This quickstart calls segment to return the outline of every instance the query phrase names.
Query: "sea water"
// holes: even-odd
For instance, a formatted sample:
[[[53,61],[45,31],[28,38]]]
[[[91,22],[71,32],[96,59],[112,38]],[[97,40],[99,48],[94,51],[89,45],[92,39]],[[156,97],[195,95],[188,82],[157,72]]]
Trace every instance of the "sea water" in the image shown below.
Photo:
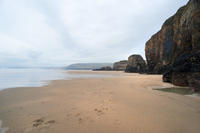
[[[0,91],[4,89],[10,88],[23,87],[37,87],[45,85],[49,83],[49,81],[54,80],[68,79],[79,78],[89,78],[94,77],[92,78],[99,77],[107,77],[112,75],[98,74],[90,74],[78,73],[80,74],[72,73],[68,73],[68,71],[67,70],[59,69],[37,69],[33,68],[35,69],[0,69]]]
[[[24,87],[38,87],[44,85],[48,83],[48,81],[53,80],[62,79],[67,78],[67,74],[64,73],[64,70],[50,69],[0,69],[0,90],[6,89],[7,88]]]
[[[0,119],[0,133],[4,133],[9,129],[7,128],[3,128],[2,125],[2,121]]]

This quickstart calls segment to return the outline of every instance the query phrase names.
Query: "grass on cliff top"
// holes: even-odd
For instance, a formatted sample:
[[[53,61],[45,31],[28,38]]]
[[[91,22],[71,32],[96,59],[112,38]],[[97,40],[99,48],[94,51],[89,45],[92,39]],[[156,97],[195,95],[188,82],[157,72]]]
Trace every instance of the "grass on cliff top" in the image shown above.
[[[188,88],[181,88],[173,87],[171,88],[167,88],[155,89],[153,90],[157,90],[165,92],[176,93],[182,95],[191,95],[196,93],[192,90]]]

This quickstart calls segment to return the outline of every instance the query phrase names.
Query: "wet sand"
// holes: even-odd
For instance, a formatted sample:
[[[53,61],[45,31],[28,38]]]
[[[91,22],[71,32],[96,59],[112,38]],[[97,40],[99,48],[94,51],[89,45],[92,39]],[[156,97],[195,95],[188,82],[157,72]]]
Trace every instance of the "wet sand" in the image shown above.
[[[3,122],[2,127],[7,127],[10,129],[5,133],[200,133],[200,98],[198,97],[186,96],[154,90],[151,89],[154,88],[171,87],[172,85],[164,83],[163,84],[161,75],[151,75],[129,74],[118,72],[95,72],[85,71],[75,72],[74,71],[70,73],[108,73],[114,75],[113,77],[87,78],[81,79],[63,80],[53,81],[48,85],[43,87],[28,87],[11,89],[7,89],[0,92],[0,118]]]

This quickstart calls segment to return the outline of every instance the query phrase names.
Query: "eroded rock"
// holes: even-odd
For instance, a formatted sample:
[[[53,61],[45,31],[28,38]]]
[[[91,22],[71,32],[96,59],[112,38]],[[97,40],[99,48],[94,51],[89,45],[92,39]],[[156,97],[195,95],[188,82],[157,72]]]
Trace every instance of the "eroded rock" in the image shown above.
[[[191,53],[186,53],[177,58],[173,65],[171,67],[163,76],[163,81],[165,82],[169,82],[179,86],[189,86],[195,90],[199,90],[200,88],[200,50],[199,52]]]
[[[112,67],[108,66],[104,66],[106,67],[102,67],[99,69],[93,69],[93,71],[111,71],[112,69]]]
[[[128,61],[126,60],[122,60],[124,61],[121,61],[114,63],[113,68],[113,70],[118,71],[125,71],[126,69],[126,65],[127,67]]]
[[[168,19],[163,25],[160,31],[151,37],[151,39],[146,43],[145,52],[146,55],[148,72],[151,73],[157,73],[164,74],[163,81],[172,83],[176,85],[183,86],[189,86],[198,90],[199,80],[199,75],[200,69],[199,65],[200,55],[200,0],[190,0],[187,4],[179,9],[176,14]]]
[[[180,8],[175,15],[169,18],[163,25],[160,31],[151,37],[151,38],[146,44],[145,51],[148,67],[148,71],[151,73],[164,73],[169,70],[170,65],[172,65],[179,56],[186,52],[191,53],[195,52],[200,49],[200,0],[190,0],[187,5]]]
[[[128,72],[142,73],[145,72],[146,68],[146,64],[143,58],[141,57],[143,56],[137,55],[131,55],[128,59],[128,63],[125,71]]]

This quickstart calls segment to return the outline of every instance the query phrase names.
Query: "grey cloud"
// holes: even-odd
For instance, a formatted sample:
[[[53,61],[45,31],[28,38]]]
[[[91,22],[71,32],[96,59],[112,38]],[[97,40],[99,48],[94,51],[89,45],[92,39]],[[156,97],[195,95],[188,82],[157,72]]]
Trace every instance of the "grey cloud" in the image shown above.
[[[62,66],[77,62],[112,62],[127,58],[131,54],[135,53],[144,55],[144,47],[145,43],[153,34],[159,30],[163,22],[169,17],[175,13],[178,8],[185,4],[189,0],[152,0],[150,1],[144,0],[67,0],[17,0],[0,0],[0,30],[0,60],[1,66],[21,65],[28,66]]]

